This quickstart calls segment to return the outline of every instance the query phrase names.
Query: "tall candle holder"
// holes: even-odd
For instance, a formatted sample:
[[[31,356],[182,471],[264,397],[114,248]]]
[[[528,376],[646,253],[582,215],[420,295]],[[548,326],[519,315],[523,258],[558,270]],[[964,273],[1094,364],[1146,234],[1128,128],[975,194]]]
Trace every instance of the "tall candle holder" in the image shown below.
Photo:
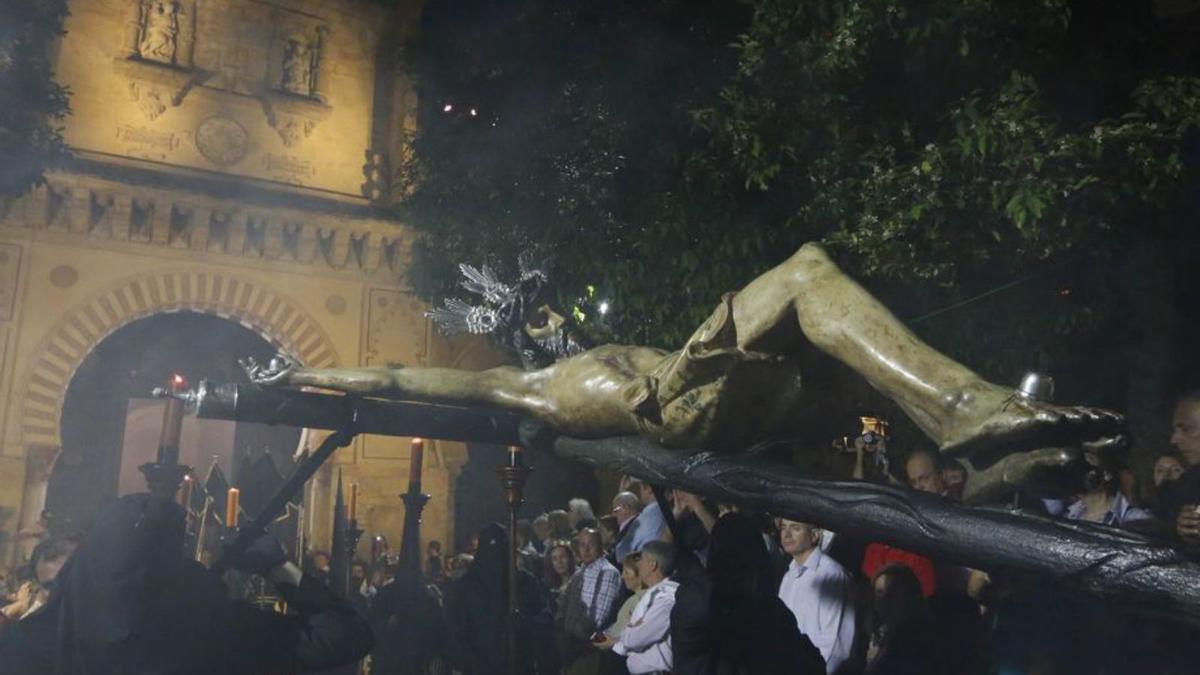
[[[162,427],[156,461],[143,464],[139,467],[146,481],[149,492],[160,498],[174,500],[185,476],[191,472],[190,467],[179,464],[179,447],[184,409],[182,394],[187,388],[187,380],[179,374],[174,374],[165,388],[156,388],[153,393],[154,397],[166,398]]]
[[[509,618],[507,633],[507,672],[511,675],[518,675],[517,642],[518,598],[517,534],[516,529],[519,508],[524,503],[523,490],[532,469],[523,465],[523,453],[520,446],[509,446],[506,464],[496,469],[504,492],[508,515],[508,614]]]
[[[421,492],[421,475],[423,462],[424,440],[420,438],[413,438],[410,451],[410,466],[408,490],[399,496],[405,506],[405,520],[399,555],[399,566],[409,583],[418,583],[422,578],[420,543],[420,527],[423,509],[432,496]]]

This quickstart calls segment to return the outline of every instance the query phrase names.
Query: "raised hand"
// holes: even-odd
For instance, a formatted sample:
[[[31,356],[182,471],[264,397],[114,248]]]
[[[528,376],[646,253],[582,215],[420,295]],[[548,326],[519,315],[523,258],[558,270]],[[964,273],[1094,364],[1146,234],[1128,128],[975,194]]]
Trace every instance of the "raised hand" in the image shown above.
[[[290,375],[301,366],[284,353],[277,353],[266,366],[259,364],[256,359],[250,357],[239,360],[239,364],[243,369],[252,383],[262,386],[277,386],[287,384]]]

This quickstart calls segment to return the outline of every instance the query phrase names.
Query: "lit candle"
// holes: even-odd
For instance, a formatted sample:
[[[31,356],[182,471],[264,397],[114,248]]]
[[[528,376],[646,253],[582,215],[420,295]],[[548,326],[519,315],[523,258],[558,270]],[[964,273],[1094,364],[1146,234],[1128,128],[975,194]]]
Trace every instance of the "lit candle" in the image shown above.
[[[226,517],[226,528],[236,528],[238,524],[239,494],[238,488],[229,488],[227,494]]]
[[[519,467],[522,463],[522,447],[517,445],[509,446],[509,467]]]
[[[178,460],[181,431],[184,409],[182,400],[172,397],[166,399],[163,421],[157,457],[157,463],[161,465],[178,465]],[[186,379],[178,374],[174,374],[168,383],[168,391],[178,393],[185,391],[188,384]]]
[[[409,481],[410,485],[420,485],[423,458],[424,440],[420,438],[413,438],[411,443],[410,470]]]
[[[185,476],[181,485],[179,492],[179,503],[186,511],[190,510],[190,506],[193,487],[193,481],[190,474]]]
[[[352,521],[356,520],[358,493],[358,484],[353,482],[350,486],[348,509],[348,520]]]

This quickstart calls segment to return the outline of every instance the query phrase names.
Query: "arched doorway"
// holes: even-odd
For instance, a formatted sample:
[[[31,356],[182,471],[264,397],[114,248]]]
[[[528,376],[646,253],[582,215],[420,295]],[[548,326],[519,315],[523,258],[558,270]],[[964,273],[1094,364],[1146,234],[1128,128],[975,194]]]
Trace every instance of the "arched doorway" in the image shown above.
[[[45,505],[55,521],[71,529],[84,526],[102,502],[123,493],[144,489],[135,470],[156,443],[161,422],[161,403],[150,398],[150,391],[178,373],[193,383],[205,378],[222,382],[246,382],[237,362],[238,358],[268,359],[278,348],[239,322],[208,314],[182,311],[156,314],[128,323],[99,342],[75,371],[66,392],[61,417],[62,450],[50,476]],[[187,420],[180,462],[191,463],[202,481],[215,457],[225,475],[235,483],[247,481],[251,468],[266,454],[279,473],[286,475],[301,433],[299,429],[251,424]],[[242,496],[248,511],[257,496]]]

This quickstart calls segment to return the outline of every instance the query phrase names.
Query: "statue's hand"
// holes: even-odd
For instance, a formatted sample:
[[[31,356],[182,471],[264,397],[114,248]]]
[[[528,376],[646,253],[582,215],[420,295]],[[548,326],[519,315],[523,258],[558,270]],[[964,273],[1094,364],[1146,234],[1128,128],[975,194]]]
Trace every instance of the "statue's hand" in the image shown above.
[[[252,383],[262,386],[276,386],[288,384],[288,378],[299,368],[299,364],[289,357],[281,353],[277,353],[265,367],[259,364],[256,359],[250,357],[239,360],[239,364],[246,373]]]

